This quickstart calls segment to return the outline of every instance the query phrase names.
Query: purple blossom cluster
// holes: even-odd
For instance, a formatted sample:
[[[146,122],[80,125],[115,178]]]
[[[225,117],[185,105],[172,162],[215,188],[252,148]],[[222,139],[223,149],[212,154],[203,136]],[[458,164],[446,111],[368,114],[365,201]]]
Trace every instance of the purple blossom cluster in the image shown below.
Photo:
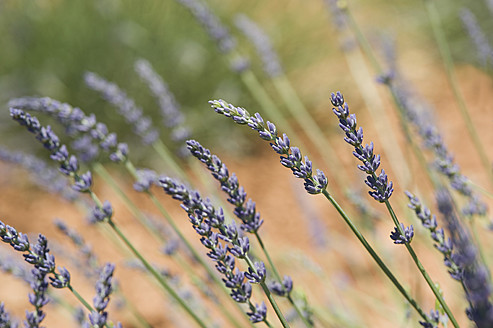
[[[451,274],[454,279],[460,281],[465,292],[469,305],[466,311],[469,319],[475,323],[478,328],[493,327],[493,305],[490,300],[492,291],[489,271],[480,258],[478,250],[465,227],[459,221],[454,211],[450,194],[445,190],[441,190],[437,192],[436,197],[439,210],[447,224],[447,228],[450,234],[450,249],[454,248],[450,259],[456,264],[456,271]]]
[[[217,155],[211,154],[210,150],[203,147],[198,141],[192,140],[187,140],[187,147],[194,157],[198,159],[207,166],[208,170],[211,171],[213,177],[221,183],[221,188],[228,196],[228,202],[235,206],[234,213],[242,223],[240,227],[242,230],[256,235],[258,231],[264,220],[260,218],[260,214],[256,210],[256,203],[249,199],[246,202],[246,193],[243,187],[239,185],[238,178],[234,172],[230,177],[228,168]],[[292,280],[289,276],[285,276],[282,283],[274,281],[269,284],[269,290],[279,296],[287,297],[292,290],[293,286]]]
[[[269,77],[274,78],[284,73],[283,72],[278,56],[273,47],[269,38],[261,28],[253,21],[244,14],[240,14],[235,17],[235,23],[237,27],[250,41],[254,45],[259,56],[262,61],[264,70]]]
[[[152,170],[148,169],[138,169],[136,172],[137,177],[137,181],[133,184],[134,191],[135,190],[139,192],[148,192],[152,185],[157,183],[158,181],[158,176],[156,172]]]
[[[227,288],[231,290],[231,296],[235,302],[249,304],[251,312],[247,313],[253,323],[266,321],[266,304],[252,306],[250,300],[252,293],[252,284],[259,284],[264,283],[266,276],[266,269],[263,262],[255,262],[254,268],[249,267],[247,271],[242,271],[236,267],[236,259],[247,259],[250,248],[250,243],[248,237],[241,237],[234,221],[230,225],[225,224],[225,220],[222,208],[215,209],[209,199],[202,199],[198,191],[190,191],[183,185],[168,177],[164,177],[159,180],[165,192],[174,199],[181,201],[181,206],[187,213],[194,230],[201,236],[200,242],[210,251],[206,255],[216,262],[216,269],[224,276],[222,280]],[[221,243],[222,239],[226,244]]]
[[[40,112],[47,114],[54,118],[65,127],[67,135],[76,138],[72,144],[73,149],[78,153],[81,160],[85,162],[89,162],[95,159],[99,154],[99,149],[104,151],[110,153],[109,158],[114,162],[122,162],[126,160],[128,155],[128,148],[127,144],[118,142],[117,137],[115,133],[109,133],[107,126],[103,123],[97,122],[94,114],[86,115],[81,109],[58,101],[44,96],[44,98],[19,98],[11,100],[9,104],[12,108]]]
[[[344,140],[354,147],[353,155],[363,163],[357,167],[368,175],[365,182],[372,190],[368,192],[375,200],[382,203],[389,199],[393,192],[393,183],[388,181],[388,177],[384,170],[377,176],[376,172],[380,165],[380,155],[375,155],[374,150],[373,141],[368,145],[363,146],[363,131],[362,127],[357,128],[356,114],[349,114],[349,106],[345,103],[342,93],[331,94],[331,101],[334,108],[332,109],[334,113],[339,119],[339,126],[345,134]]]
[[[489,64],[493,64],[493,49],[486,35],[480,26],[475,16],[470,9],[463,7],[460,12],[460,17],[465,28],[477,51],[476,52],[479,58],[481,65],[486,66],[489,62]]]
[[[0,327],[9,328],[17,328],[18,326],[19,325],[15,322],[11,321],[10,315],[5,308],[5,306],[3,302],[1,302],[0,305]]]
[[[27,235],[16,231],[16,229],[0,221],[0,240],[5,243],[9,244],[17,251],[22,253],[26,262],[34,266],[31,272],[30,284],[33,291],[29,296],[29,302],[35,307],[34,311],[26,313],[25,327],[39,327],[46,315],[43,311],[43,307],[50,301],[47,295],[48,282],[47,277],[49,276],[50,285],[56,288],[64,288],[69,286],[70,282],[70,274],[66,268],[58,268],[58,272],[56,272],[55,263],[55,257],[49,252],[48,241],[44,235],[39,234],[36,244],[30,245]]]
[[[91,72],[87,72],[84,77],[85,82],[88,87],[100,93],[104,99],[113,105],[118,109],[120,115],[124,117],[127,123],[131,124],[135,133],[140,136],[144,144],[153,144],[159,137],[159,133],[157,129],[152,126],[152,118],[143,115],[143,110],[135,104],[134,100],[128,97],[128,95],[115,84],[104,79],[96,74]]]
[[[248,111],[243,108],[234,106],[222,100],[214,100],[209,102],[211,106],[216,112],[232,119],[235,123],[248,126],[259,133],[259,137],[267,141],[272,141],[271,145],[275,152],[281,155],[281,164],[286,167],[292,170],[293,174],[296,177],[304,180],[304,186],[306,191],[310,194],[319,194],[326,190],[328,181],[323,171],[317,169],[315,176],[312,171],[312,163],[307,156],[303,157],[298,147],[290,147],[290,141],[287,135],[283,133],[283,137],[278,136],[276,125],[268,121],[265,123],[259,112],[251,116]]]
[[[247,195],[243,187],[239,185],[238,178],[234,172],[230,177],[228,169],[218,156],[211,154],[210,150],[205,148],[198,142],[194,140],[187,140],[187,147],[194,157],[198,159],[207,166],[208,170],[211,171],[213,177],[221,183],[221,188],[228,196],[228,202],[235,206],[234,213],[242,222],[241,229],[247,232],[256,233],[262,224],[264,220],[260,218],[260,214],[256,210],[256,204],[250,199],[246,200]]]
[[[180,106],[164,81],[159,74],[157,74],[149,62],[144,59],[140,59],[135,62],[135,69],[139,76],[147,85],[156,99],[159,105],[161,111],[162,121],[165,126],[170,129],[170,134],[171,140],[178,144],[180,144],[190,136],[190,128],[184,124],[185,118],[180,109]],[[180,151],[180,155],[184,155],[185,151]]]
[[[52,160],[60,164],[60,170],[63,174],[73,178],[74,182],[72,188],[76,191],[82,193],[91,193],[92,179],[92,175],[90,171],[79,175],[79,166],[77,158],[73,155],[69,154],[65,145],[61,144],[57,135],[52,131],[50,126],[45,127],[40,124],[37,118],[19,109],[11,108],[10,113],[11,117],[21,125],[26,127],[28,131],[34,134],[37,140],[43,144],[46,149],[50,151]],[[93,210],[91,221],[100,222],[105,221],[110,219],[113,213],[111,205],[107,200],[100,206],[98,203]]]
[[[188,9],[195,18],[202,26],[210,37],[216,44],[220,52],[227,54],[233,53],[237,44],[236,40],[227,29],[207,6],[202,0],[175,0]],[[231,64],[231,69],[236,72],[240,73],[249,68],[250,64],[247,58],[240,56],[235,56]]]
[[[20,152],[14,152],[0,147],[0,160],[9,163],[17,165],[27,170],[31,173],[33,179],[38,185],[52,193],[59,195],[69,201],[75,201],[78,195],[75,191],[71,189],[66,179],[60,176],[56,169],[51,167],[43,160],[33,155]]]
[[[403,223],[400,223],[401,230],[405,233],[401,234],[400,230],[396,227],[394,227],[394,231],[391,232],[390,237],[394,242],[396,244],[408,244],[411,242],[414,235],[414,229],[412,225],[408,226],[410,227],[405,227]]]
[[[72,187],[76,191],[84,193],[89,191],[92,184],[92,176],[90,170],[80,176],[77,174],[79,170],[79,166],[77,158],[73,155],[69,155],[68,151],[66,146],[61,144],[57,135],[52,130],[50,126],[42,127],[37,118],[19,109],[11,108],[10,113],[11,117],[21,125],[26,127],[28,131],[34,134],[37,140],[41,142],[46,149],[50,151],[52,160],[59,163],[59,170],[65,175],[74,177],[74,183]]]
[[[112,284],[112,279],[115,267],[114,264],[106,263],[104,267],[101,269],[100,276],[96,284],[96,295],[93,300],[94,308],[95,310],[90,313],[89,316],[90,326],[87,322],[84,328],[105,327],[107,322],[108,314],[105,310],[108,305],[110,295],[113,289]],[[117,323],[117,327],[121,327],[121,325]]]
[[[207,6],[202,0],[175,0],[188,9],[195,18],[203,27],[209,35],[211,39],[215,41],[220,51],[226,53],[231,52],[236,46],[236,41],[227,29]]]
[[[460,167],[455,163],[453,154],[451,154],[446,145],[441,134],[427,113],[429,113],[429,109],[428,105],[424,104],[421,98],[413,96],[409,86],[405,86],[404,82],[393,79],[384,82],[389,85],[397,100],[404,115],[421,137],[425,147],[431,150],[436,157],[433,164],[436,170],[447,178],[452,188],[468,199],[467,203],[461,210],[464,215],[468,217],[477,215],[482,216],[486,215],[487,210],[487,206],[474,191],[470,187],[469,179],[461,173]]]
[[[421,222],[424,228],[426,228],[430,233],[431,237],[435,243],[434,247],[443,254],[445,266],[449,269],[449,273],[453,279],[460,281],[460,270],[457,264],[455,263],[453,255],[453,246],[451,238],[445,238],[445,233],[443,228],[438,228],[436,216],[431,214],[431,211],[425,206],[421,202],[418,197],[407,191],[406,194],[409,199],[408,207],[414,211],[417,217]]]

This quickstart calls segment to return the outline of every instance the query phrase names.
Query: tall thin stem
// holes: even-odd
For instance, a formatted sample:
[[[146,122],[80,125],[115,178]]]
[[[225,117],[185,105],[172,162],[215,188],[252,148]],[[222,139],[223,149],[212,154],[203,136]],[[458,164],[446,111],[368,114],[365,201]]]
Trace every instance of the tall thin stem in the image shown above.
[[[92,306],[75,290],[71,284],[68,284],[67,287],[78,300],[88,311],[93,312],[94,310]]]
[[[371,256],[380,268],[404,297],[425,321],[429,320],[425,313],[417,303],[409,294],[400,283],[390,270],[384,263],[367,241],[351,220],[340,206],[335,200],[328,192],[326,189],[322,192],[324,195],[336,209],[339,214],[350,228],[355,235]]]
[[[443,297],[433,281],[420,261],[417,256],[410,244],[407,242],[404,244],[409,253],[428,285],[439,302],[444,310],[448,317],[451,321],[455,328],[459,328],[458,324],[450,309],[443,298]],[[404,236],[404,232],[396,215],[388,200],[386,200],[385,204],[396,227],[401,235]]]

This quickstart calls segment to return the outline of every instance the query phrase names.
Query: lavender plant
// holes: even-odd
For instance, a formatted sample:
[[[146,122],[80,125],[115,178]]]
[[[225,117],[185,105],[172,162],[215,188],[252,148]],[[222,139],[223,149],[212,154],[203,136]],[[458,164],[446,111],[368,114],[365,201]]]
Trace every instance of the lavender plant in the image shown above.
[[[282,138],[278,136],[277,127],[269,121],[265,122],[259,113],[255,113],[252,117],[248,111],[240,107],[236,107],[222,100],[215,100],[210,102],[212,108],[218,113],[230,118],[238,124],[247,125],[254,130],[258,132],[260,137],[267,141],[272,141],[271,146],[275,152],[281,155],[281,164],[291,170],[294,176],[304,180],[304,186],[307,193],[315,195],[322,193],[332,204],[374,260],[395,286],[406,299],[415,309],[425,321],[429,320],[427,316],[412,297],[406,291],[373,249],[333,197],[326,190],[328,182],[323,171],[317,169],[317,174],[313,176],[312,163],[306,155],[303,162],[300,150],[296,147],[290,147],[290,140],[285,133]],[[390,196],[390,192],[383,191],[383,197]],[[378,198],[378,192],[374,194]],[[385,188],[389,187],[386,183]]]
[[[3,302],[1,303],[0,304],[0,325],[1,323],[2,327],[9,328],[15,328],[19,326],[14,322],[12,322],[9,314],[6,310]]]
[[[456,272],[451,272],[452,277],[461,282],[470,306],[466,310],[468,318],[475,323],[477,327],[490,327],[493,323],[493,305],[490,300],[491,290],[491,285],[487,268],[483,264],[478,257],[478,251],[471,239],[467,230],[462,226],[454,212],[453,205],[449,194],[444,190],[439,190],[436,196],[439,210],[447,224],[447,229],[451,236],[450,243],[454,250],[452,254],[452,259],[457,268]]]
[[[309,195],[324,195],[374,261],[404,299],[390,306],[386,296],[364,295],[366,288],[382,289],[379,283],[368,285],[366,279],[376,278],[368,268],[357,270],[367,262],[355,252],[322,206],[319,197],[298,201],[305,221],[298,223],[294,204],[283,205],[284,194],[257,198],[258,203],[270,201],[284,207],[278,212],[284,227],[273,226],[272,213],[267,220],[222,160],[190,137],[190,130],[171,90],[177,88],[172,78],[166,83],[156,72],[163,68],[140,58],[133,67],[154,98],[163,121],[152,121],[151,107],[143,109],[121,87],[91,72],[85,75],[86,84],[113,105],[138,137],[136,142],[155,151],[163,163],[147,157],[136,166],[130,157],[129,145],[119,141],[127,136],[110,132],[111,128],[79,108],[48,98],[16,98],[9,102],[11,118],[29,130],[44,147],[63,177],[49,163],[32,155],[0,148],[0,158],[9,172],[16,165],[28,171],[37,185],[68,200],[94,223],[89,229],[99,229],[93,249],[85,242],[87,235],[57,220],[56,227],[77,247],[78,256],[57,245],[40,233],[36,240],[0,221],[0,239],[24,256],[30,271],[0,256],[0,270],[29,283],[28,307],[24,320],[10,317],[19,311],[7,298],[0,303],[0,327],[17,327],[22,320],[25,327],[40,327],[48,322],[50,308],[61,307],[68,311],[79,326],[95,328],[123,326],[108,319],[109,297],[125,300],[121,306],[133,315],[131,324],[123,316],[122,323],[139,327],[187,325],[181,309],[200,327],[239,327],[262,325],[341,327],[380,326],[380,317],[394,325],[412,325],[413,320],[426,328],[447,327],[448,319],[455,328],[467,324],[480,328],[493,326],[489,240],[476,227],[475,218],[488,216],[488,202],[476,193],[482,186],[466,177],[468,166],[460,168],[437,125],[430,117],[430,109],[401,79],[394,53],[386,54],[387,66],[381,65],[346,1],[325,0],[330,7],[347,63],[374,122],[380,142],[363,143],[363,131],[340,92],[330,96],[345,141],[350,144],[369,190],[371,205],[348,189],[354,176],[328,137],[333,132],[313,112],[316,99],[300,99],[295,90],[304,82],[292,68],[303,68],[296,56],[277,55],[266,33],[246,16],[224,15],[209,8],[207,0],[176,0],[195,17],[260,106],[261,115],[216,99],[209,103],[216,112],[256,131],[271,147]],[[147,303],[132,305],[134,295],[122,296],[113,275],[119,259],[95,271],[108,249],[99,245],[102,238],[108,238],[120,253],[122,243],[134,258],[122,253],[124,266],[144,273],[163,290],[170,301],[159,318],[147,316]],[[438,12],[432,0],[424,0],[451,87],[483,166],[493,175],[486,151],[488,136],[480,136],[467,111],[474,107],[460,93],[453,63]],[[440,252],[446,270],[464,293],[448,306],[443,295],[460,295],[432,280],[413,247],[427,247],[423,232],[431,237],[431,245]],[[491,54],[486,26],[473,15],[477,3],[458,12],[481,63],[487,65]],[[420,294],[421,285],[413,276],[404,284],[397,276],[404,272],[400,257],[388,257],[384,243],[401,245],[392,252],[406,249],[433,293],[436,307],[428,312],[429,296]],[[435,193],[442,222],[411,193],[405,192],[419,224],[402,224],[409,218],[396,214],[390,202],[403,200],[394,189],[394,184],[426,196]],[[242,51],[242,46],[221,20],[232,20],[257,50],[268,80],[260,82]],[[365,66],[372,65],[379,84],[387,89],[396,105],[401,130],[391,119],[377,85]],[[230,216],[227,206],[213,206],[219,198],[213,191],[214,184],[207,180],[194,158],[182,158],[190,154],[205,165],[234,209]],[[73,288],[84,272],[89,280],[99,275],[92,305]],[[46,114],[61,125],[71,144],[64,144],[49,126],[44,126],[26,110]],[[184,224],[155,190],[157,185],[181,204],[192,226]],[[131,32],[120,33],[120,29],[138,30],[144,21],[138,20],[115,28],[117,39],[130,48],[136,45]],[[389,238],[379,238],[384,216],[372,207],[384,203],[394,225]],[[66,287],[85,308],[77,308],[53,292]],[[331,245],[302,251],[294,249],[298,243],[316,244],[319,240]],[[100,17],[114,17],[120,9],[97,5]],[[113,192],[121,202],[101,201],[95,191]],[[381,166],[381,158],[376,149],[380,143],[384,151],[393,180]],[[365,303],[371,314],[359,319],[356,305]],[[410,174],[428,174],[431,190]],[[55,267],[55,253],[60,264],[65,258],[75,265],[69,269]],[[295,229],[288,242],[280,241],[281,229]],[[346,283],[335,292],[332,283],[341,284],[336,275],[344,275]],[[150,221],[148,203],[161,215]],[[264,188],[278,185],[264,183],[265,176],[254,174]],[[119,207],[120,202],[130,213],[127,221]],[[365,234],[369,231],[377,247],[371,246]],[[201,86],[189,83],[186,88],[198,92]],[[120,222],[133,233],[125,235],[120,228]],[[160,138],[166,135],[173,144],[164,144]],[[316,169],[318,160],[324,161],[324,170]],[[283,23],[270,15],[272,26]],[[335,259],[348,260],[343,269]],[[423,150],[417,145],[416,132],[423,144]],[[205,125],[222,133],[221,126]],[[415,169],[412,154],[422,167]],[[446,182],[453,194],[441,189]],[[403,134],[406,147],[402,147],[399,133]],[[308,286],[306,293],[299,290],[301,284]],[[294,189],[299,199],[307,195]],[[139,296],[149,301],[145,289]],[[35,230],[28,222],[22,229]],[[312,151],[315,156],[303,156],[305,151]],[[217,77],[206,76],[207,84]],[[255,158],[254,165],[266,165]],[[269,240],[269,228],[276,237]],[[163,176],[160,171],[181,180]],[[282,277],[283,270],[293,275]],[[128,176],[119,175],[121,167]],[[313,236],[302,235],[308,229]],[[131,180],[133,189],[124,184]],[[278,58],[288,63],[284,68]],[[165,306],[156,301],[156,308]],[[125,278],[124,285],[133,283]]]
[[[286,297],[296,310],[298,314],[308,328],[313,325],[303,314],[300,307],[296,304],[291,295],[293,284],[292,280],[289,276],[285,276],[282,280],[260,236],[258,231],[263,222],[259,214],[256,210],[256,204],[250,199],[246,200],[247,195],[243,187],[239,185],[238,178],[234,172],[230,177],[228,169],[221,159],[215,155],[211,154],[210,150],[205,148],[198,142],[194,140],[187,140],[187,147],[192,155],[204,163],[215,179],[220,183],[222,191],[226,193],[228,197],[228,202],[235,206],[234,213],[238,219],[242,222],[241,229],[246,232],[254,235],[268,261],[277,280],[271,284],[270,289],[274,294],[281,296]]]
[[[201,243],[209,250],[208,257],[217,262],[216,269],[225,276],[223,280],[226,286],[231,289],[231,296],[237,303],[248,303],[250,310],[248,315],[253,323],[264,322],[271,328],[271,324],[266,319],[267,310],[264,303],[254,305],[250,300],[252,293],[252,284],[260,284],[283,326],[289,327],[287,322],[265,283],[266,271],[263,261],[253,263],[249,256],[250,243],[248,237],[241,237],[234,222],[229,225],[225,224],[222,207],[216,210],[208,199],[203,200],[197,191],[190,192],[185,186],[166,177],[160,179],[161,185],[166,193],[182,202],[182,208],[186,211],[195,230],[201,237]],[[235,258],[243,260],[248,264],[248,271],[241,271],[236,267]],[[229,244],[224,245],[220,243],[220,239]],[[213,228],[219,232],[213,232]]]
[[[111,204],[106,200],[103,204],[91,189],[92,181],[92,176],[89,171],[79,176],[79,170],[78,161],[76,157],[68,153],[66,146],[61,144],[57,136],[53,132],[49,126],[43,128],[37,119],[19,109],[11,108],[11,117],[27,128],[29,132],[35,134],[37,139],[51,152],[51,158],[60,164],[60,171],[64,174],[71,177],[74,182],[73,187],[76,191],[89,194],[94,202],[95,206],[92,213],[92,217],[95,222],[107,222],[115,233],[138,259],[139,259],[149,272],[159,283],[162,288],[171,295],[181,306],[195,321],[200,327],[206,327],[200,318],[195,314],[175,291],[171,288],[167,282],[148,262],[121,231],[112,219],[113,211]],[[93,309],[86,304],[87,309]]]
[[[42,307],[49,302],[46,292],[48,285],[48,278],[52,287],[60,289],[63,288],[68,288],[74,295],[88,310],[92,310],[92,308],[73,287],[70,283],[70,272],[65,268],[60,268],[56,271],[55,257],[51,254],[46,237],[40,234],[35,245],[31,246],[28,239],[27,235],[17,232],[16,229],[0,221],[0,237],[3,242],[11,245],[17,251],[23,253],[25,261],[34,266],[32,272],[31,286],[33,293],[29,295],[29,302],[35,307],[34,311],[26,313],[26,319],[25,326],[30,327],[38,327],[45,317]]]
[[[410,244],[414,233],[412,225],[406,228],[398,219],[389,201],[393,191],[393,186],[392,181],[388,182],[388,178],[383,168],[377,178],[376,171],[380,165],[380,156],[373,153],[373,142],[362,147],[363,139],[363,127],[357,128],[356,114],[349,114],[349,106],[345,102],[341,93],[337,91],[337,94],[332,93],[331,98],[331,102],[334,107],[333,112],[339,119],[339,125],[345,134],[344,140],[349,144],[355,148],[353,155],[363,163],[357,167],[362,171],[368,174],[365,182],[372,190],[368,193],[377,201],[385,204],[395,226],[395,230],[390,235],[391,239],[397,244],[403,244],[406,248],[423,277],[441,305],[454,326],[458,328],[459,326],[451,311],[429,275],[421,263]]]

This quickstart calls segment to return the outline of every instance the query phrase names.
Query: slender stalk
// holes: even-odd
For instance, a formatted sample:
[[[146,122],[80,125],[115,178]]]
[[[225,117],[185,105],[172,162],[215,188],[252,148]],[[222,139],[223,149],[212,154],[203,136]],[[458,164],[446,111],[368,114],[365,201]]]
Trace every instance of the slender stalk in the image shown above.
[[[352,231],[374,260],[380,268],[404,297],[425,321],[429,320],[427,316],[417,303],[409,294],[400,283],[390,270],[384,263],[366,240],[364,237],[344,211],[332,196],[327,192],[329,191],[325,190],[322,192],[324,195],[336,209],[340,215],[348,225]]]
[[[160,139],[158,139],[151,145],[154,149],[165,162],[168,167],[172,168],[172,169],[175,173],[179,175],[179,177],[183,179],[187,179],[187,176],[183,169],[181,168],[173,158],[173,155]]]
[[[284,328],[289,328],[289,324],[288,323],[277,304],[265,282],[261,282],[260,284],[264,292],[272,306],[281,323]],[[253,263],[248,256],[247,254],[244,259],[247,263],[250,268],[256,273],[256,269]]]
[[[92,306],[75,290],[71,284],[67,284],[69,285],[67,287],[78,300],[89,312],[93,312],[94,310]]]
[[[276,279],[280,282],[282,282],[282,280],[279,273],[270,256],[269,253],[265,247],[263,242],[257,231],[254,233],[261,248],[263,252]],[[289,295],[288,293],[287,297],[289,301],[295,309],[301,319],[305,325],[305,326],[309,327],[313,327],[304,315],[298,304],[295,303],[290,293]]]
[[[163,276],[156,271],[125,236],[112,220],[108,220],[108,223],[113,230],[131,251],[141,262],[151,274],[159,283],[180,305],[195,321],[200,327],[207,328],[205,324],[188,305],[174,290],[163,277]]]
[[[418,258],[412,247],[411,247],[409,243],[404,243],[413,260],[427,283],[444,310],[450,320],[455,328],[459,328],[458,324],[450,309],[443,298],[443,297],[433,281]],[[389,212],[396,227],[401,235],[404,236],[404,232],[396,215],[388,200],[386,200],[385,204]]]
[[[441,23],[440,16],[433,0],[424,0],[430,22],[431,22],[433,33],[439,49],[443,64],[444,64],[448,81],[452,89],[454,96],[467,129],[472,139],[474,146],[487,173],[490,180],[490,186],[493,185],[493,169],[470,115],[468,107],[464,98],[460,90],[454,68],[453,60]]]

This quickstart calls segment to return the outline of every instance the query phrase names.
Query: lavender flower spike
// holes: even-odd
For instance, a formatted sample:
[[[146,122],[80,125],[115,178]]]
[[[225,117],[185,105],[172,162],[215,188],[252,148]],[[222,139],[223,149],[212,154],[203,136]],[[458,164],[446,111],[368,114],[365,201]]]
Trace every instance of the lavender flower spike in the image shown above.
[[[189,127],[184,125],[185,118],[180,109],[180,106],[164,81],[155,71],[149,62],[143,59],[140,59],[135,62],[135,70],[140,77],[147,85],[150,90],[157,101],[161,110],[161,115],[163,119],[163,124],[170,129],[170,139],[176,143],[181,145],[183,141],[189,137],[191,133]],[[188,154],[182,147],[178,150],[180,155]]]
[[[55,257],[49,253],[48,241],[44,235],[39,235],[36,243],[32,246],[29,242],[27,235],[16,231],[13,227],[6,225],[0,221],[0,240],[10,245],[17,251],[23,253],[25,261],[33,265],[32,278],[30,282],[33,293],[29,295],[29,301],[36,309],[32,312],[27,312],[26,315],[25,327],[29,327],[38,328],[45,316],[42,307],[48,303],[49,299],[46,295],[46,291],[48,287],[48,282],[46,278],[49,275],[50,284],[56,288],[64,288],[70,286],[70,273],[64,268],[59,268],[59,274],[55,269]]]
[[[187,147],[194,157],[195,157],[205,164],[216,180],[220,182],[222,190],[229,195],[228,202],[235,206],[234,213],[242,222],[241,229],[247,232],[256,233],[263,223],[263,219],[260,218],[260,213],[256,212],[256,204],[250,199],[246,200],[247,195],[243,187],[239,185],[238,177],[234,173],[230,176],[228,169],[221,159],[215,155],[211,154],[210,150],[205,148],[198,142],[194,140],[187,140]]]
[[[96,289],[97,293],[93,300],[95,311],[89,314],[89,319],[92,327],[103,327],[106,325],[108,314],[105,310],[109,302],[109,298],[112,291],[112,278],[115,268],[114,264],[108,263],[102,268],[98,281],[96,283]]]
[[[243,259],[249,262],[248,256],[249,248],[249,241],[248,237],[241,237],[234,223],[226,226],[223,212],[221,208],[215,209],[209,199],[202,199],[198,191],[190,191],[182,184],[168,177],[164,177],[160,179],[161,185],[166,193],[181,202],[181,206],[188,214],[191,223],[196,232],[201,236],[200,242],[210,251],[206,255],[216,262],[216,268],[224,277],[222,280],[227,288],[231,289],[231,296],[237,303],[250,303],[250,299],[252,294],[252,283],[264,284],[266,273],[264,263],[258,262],[246,272],[241,271],[236,267],[235,258]],[[258,311],[248,312],[251,322],[261,322],[266,320],[266,312],[259,308]],[[220,243],[222,239],[226,244]]]
[[[403,223],[400,223],[401,228],[404,232],[404,235],[402,235],[397,227],[394,228],[394,231],[391,232],[390,237],[394,242],[396,244],[409,244],[411,241],[414,235],[414,229],[412,225],[408,227],[405,227]]]
[[[354,147],[353,155],[363,163],[357,167],[368,175],[365,182],[372,190],[368,192],[375,200],[382,203],[389,199],[393,192],[393,183],[388,181],[387,173],[382,169],[378,177],[376,172],[380,165],[380,155],[375,155],[373,151],[374,147],[373,143],[362,145],[363,141],[363,131],[362,127],[357,128],[356,114],[349,114],[349,108],[341,93],[337,92],[336,94],[332,93],[331,98],[332,105],[335,106],[332,110],[339,119],[339,126],[345,134],[344,140]]]
[[[97,122],[94,113],[88,116],[79,108],[46,97],[44,98],[20,98],[9,101],[11,107],[28,111],[35,111],[44,113],[50,115],[64,126],[68,135],[77,138],[72,144],[72,148],[79,153],[79,158],[85,162],[89,162],[98,156],[100,149],[106,152],[110,153],[109,158],[115,162],[122,162],[126,160],[128,155],[128,146],[124,143],[118,143],[116,134],[108,132],[108,128],[105,124]]]
[[[482,328],[493,327],[493,305],[490,300],[492,291],[488,271],[484,264],[479,260],[478,251],[475,245],[471,239],[468,232],[460,223],[455,213],[449,193],[445,190],[440,190],[436,196],[439,210],[442,214],[448,226],[454,251],[452,255],[452,258],[459,268],[457,278],[462,283],[469,305],[466,311],[469,319],[475,323],[478,328]]]
[[[141,108],[137,107],[133,99],[129,98],[126,93],[117,86],[117,85],[106,80],[96,74],[91,72],[87,72],[84,77],[86,85],[90,88],[100,93],[106,101],[117,107],[119,112],[125,119],[128,123],[132,125],[135,133],[141,137],[144,144],[151,144],[159,138],[159,132],[152,125],[152,121],[149,117],[143,116],[143,112]]]
[[[298,147],[290,147],[290,140],[286,134],[279,138],[276,126],[267,120],[266,124],[260,114],[256,113],[252,116],[248,111],[243,108],[234,106],[222,100],[213,100],[209,102],[214,110],[218,113],[231,118],[238,124],[246,124],[254,130],[258,132],[260,137],[267,141],[272,141],[271,145],[275,152],[281,155],[281,164],[286,167],[291,169],[295,176],[304,180],[305,190],[311,194],[320,194],[327,188],[328,181],[323,171],[317,169],[315,176],[312,171],[312,163],[307,156],[303,157]]]
[[[236,46],[236,41],[224,25],[223,26],[219,20],[206,5],[205,3],[199,0],[175,0],[178,2],[190,11],[204,28],[209,35],[211,39],[215,41],[220,51],[226,53],[231,52]]]
[[[474,44],[476,48],[480,61],[483,66],[486,66],[488,62],[493,64],[493,49],[490,44],[484,32],[479,25],[477,20],[474,14],[467,8],[462,8],[460,12],[460,17],[468,33],[470,38]]]
[[[46,273],[42,271],[37,269],[33,269],[32,272],[33,277],[31,282],[31,286],[33,293],[29,295],[29,301],[35,308],[35,310],[31,312],[26,312],[26,320],[24,323],[25,327],[34,328],[38,328],[44,318],[45,318],[46,314],[42,311],[42,307],[48,303],[49,299],[46,294],[46,291],[48,287],[48,284],[46,280]]]
[[[277,55],[273,48],[269,38],[261,28],[253,21],[243,14],[235,16],[235,23],[238,29],[252,42],[256,49],[259,56],[263,63],[263,68],[267,75],[274,78],[284,73],[283,71]]]
[[[1,302],[0,305],[0,327],[9,328],[17,328],[17,323],[11,321],[9,313],[5,310],[5,307],[3,302]]]
[[[159,75],[154,70],[148,60],[140,59],[135,62],[135,71],[137,72],[141,79],[145,81],[152,93],[157,98],[161,110],[161,114],[163,118],[163,123],[166,127],[173,128],[182,124],[184,120],[184,116],[180,110],[179,105],[174,96],[170,91],[167,85]]]
[[[56,135],[52,130],[50,126],[44,127],[40,124],[36,117],[32,117],[30,114],[26,113],[19,109],[11,108],[10,113],[11,117],[22,125],[26,127],[30,132],[34,134],[39,141],[51,152],[51,158],[60,164],[60,171],[65,175],[74,177],[74,182],[73,189],[80,192],[88,192],[92,183],[91,173],[89,171],[81,175],[77,174],[79,169],[78,160],[74,155],[70,156],[65,145],[60,144],[59,138]]]

